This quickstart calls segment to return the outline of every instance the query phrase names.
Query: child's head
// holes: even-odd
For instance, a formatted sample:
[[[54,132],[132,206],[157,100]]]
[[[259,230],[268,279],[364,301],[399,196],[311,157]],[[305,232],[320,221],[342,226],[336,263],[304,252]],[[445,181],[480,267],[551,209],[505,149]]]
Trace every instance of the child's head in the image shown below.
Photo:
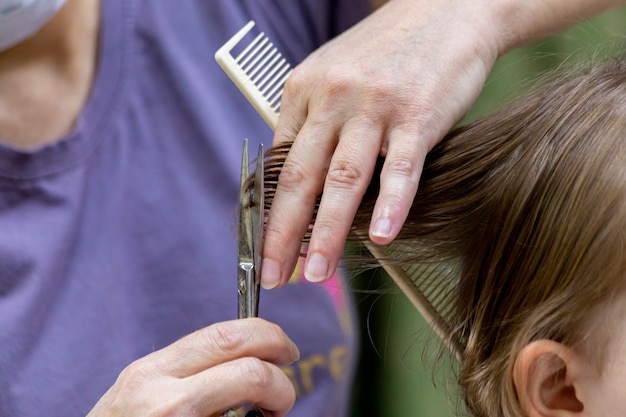
[[[503,110],[452,133],[432,154],[407,232],[412,238],[427,237],[427,243],[446,246],[443,254],[462,263],[451,325],[464,346],[461,358],[460,382],[469,411],[480,417],[512,416],[600,415],[610,407],[606,396],[611,389],[617,401],[610,415],[626,410],[626,391],[614,373],[619,370],[626,377],[626,329],[624,325],[626,273],[626,61],[615,60],[546,85]]]
[[[626,66],[626,60],[613,60],[550,82],[502,110],[449,134],[429,155],[415,202],[396,244],[410,248],[413,263],[428,264],[433,262],[453,264],[455,295],[436,308],[454,312],[446,316],[451,338],[462,345],[459,380],[467,407],[477,417],[620,415],[626,410],[626,293]],[[367,236],[369,217],[377,191],[375,186],[366,195],[353,226],[353,241]]]

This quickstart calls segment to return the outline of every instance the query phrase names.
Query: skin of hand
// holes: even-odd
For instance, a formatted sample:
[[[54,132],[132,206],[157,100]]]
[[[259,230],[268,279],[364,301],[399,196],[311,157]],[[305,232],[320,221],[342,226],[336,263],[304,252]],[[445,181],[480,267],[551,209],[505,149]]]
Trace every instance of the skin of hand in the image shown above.
[[[297,67],[286,82],[274,144],[295,141],[280,176],[278,188],[268,218],[265,240],[262,284],[266,289],[284,286],[294,268],[301,249],[301,239],[309,226],[318,194],[323,193],[308,249],[304,273],[308,280],[318,282],[328,279],[336,270],[351,222],[371,178],[378,155],[386,157],[380,180],[380,193],[373,213],[369,236],[375,244],[386,244],[392,241],[400,230],[416,192],[426,154],[467,112],[477,97],[496,59],[510,49],[574,24],[624,1],[608,0],[475,0],[390,0],[367,18],[313,53]]]
[[[249,403],[268,411],[267,416],[282,417],[292,408],[295,401],[295,391],[289,379],[277,366],[289,364],[299,359],[299,350],[278,326],[258,318],[252,318],[214,324],[187,336],[165,348],[154,352],[134,362],[122,371],[115,383],[99,401],[87,417],[103,417],[144,416],[148,417],[221,415],[226,409]]]

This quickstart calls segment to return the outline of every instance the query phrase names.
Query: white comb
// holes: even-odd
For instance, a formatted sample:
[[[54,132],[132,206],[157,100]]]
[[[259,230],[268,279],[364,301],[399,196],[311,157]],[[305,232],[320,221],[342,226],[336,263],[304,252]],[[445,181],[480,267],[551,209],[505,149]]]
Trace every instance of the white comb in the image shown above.
[[[261,33],[234,58],[231,53],[233,49],[240,48],[239,44],[254,26],[254,22],[250,21],[215,53],[216,61],[260,114],[273,131],[277,125],[284,83],[291,72],[290,66],[265,35]],[[445,305],[445,301],[452,296],[455,288],[455,284],[445,280],[444,270],[433,268],[403,266],[392,264],[384,260],[392,258],[399,259],[401,255],[393,250],[395,245],[380,246],[366,241],[364,245],[376,259],[421,314],[444,343],[459,359],[463,348],[463,343],[450,337],[452,330],[447,319],[452,312],[442,308],[438,309],[436,305]]]
[[[278,119],[284,84],[292,69],[290,65],[269,40],[263,32],[256,36],[246,46],[244,40],[255,25],[255,21],[250,21],[222,46],[215,54],[216,61],[260,114],[269,126],[275,129]],[[243,48],[237,55],[233,57],[234,50]]]

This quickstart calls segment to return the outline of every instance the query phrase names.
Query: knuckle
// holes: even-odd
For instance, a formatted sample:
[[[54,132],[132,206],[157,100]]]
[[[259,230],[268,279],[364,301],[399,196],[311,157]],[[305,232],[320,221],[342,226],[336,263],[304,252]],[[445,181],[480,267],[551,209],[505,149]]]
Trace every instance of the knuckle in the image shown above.
[[[288,98],[295,98],[307,93],[308,87],[312,84],[318,84],[317,80],[319,77],[317,72],[309,70],[309,65],[297,65],[291,72],[285,81],[283,88],[283,99]]]
[[[285,162],[279,175],[279,182],[280,186],[288,190],[295,190],[300,188],[307,178],[303,165],[293,160],[285,160]]]
[[[353,189],[362,185],[364,176],[362,169],[356,164],[345,161],[340,161],[330,165],[330,167],[326,177],[326,184],[332,187],[344,189]]]
[[[232,326],[230,323],[217,323],[208,327],[206,333],[206,342],[209,346],[209,349],[217,348],[225,354],[230,355],[239,350],[243,343],[243,338],[240,331]]]
[[[278,252],[283,254],[285,250],[284,248],[288,247],[292,242],[293,238],[288,235],[283,226],[284,225],[267,222],[265,230],[265,242],[275,242],[275,245],[279,248]],[[264,249],[264,255],[269,256],[269,250],[274,248],[267,249],[270,244],[266,243]]]
[[[253,390],[262,392],[268,389],[272,385],[273,377],[273,373],[270,368],[270,365],[257,358],[251,357],[242,359],[241,370],[244,376],[247,378],[248,382]]]
[[[384,166],[385,174],[398,177],[413,178],[418,168],[418,164],[416,159],[408,155],[401,156],[397,155],[392,158],[388,158],[385,162]]]
[[[368,83],[368,87],[370,94],[386,102],[390,99],[397,99],[401,94],[403,97],[404,93],[400,88],[401,87],[395,79],[391,79],[383,77],[371,79]]]
[[[270,322],[264,322],[267,328],[263,331],[271,338],[284,344],[288,339],[286,335],[280,326],[274,323]]]
[[[150,373],[147,368],[141,360],[139,360],[132,363],[122,370],[118,377],[117,382],[130,392],[136,391],[150,379]]]
[[[346,71],[329,70],[326,74],[324,82],[324,87],[327,92],[331,96],[335,94],[341,94],[350,88],[350,86],[354,81],[348,77]]]
[[[309,83],[308,79],[309,79],[308,73],[304,70],[302,66],[296,66],[286,80],[284,84],[284,95],[296,95]]]
[[[449,109],[439,106],[443,98],[423,93],[426,95],[420,97],[406,96],[397,98],[395,109],[402,109],[402,111],[392,111],[391,122],[402,131],[406,131],[422,138],[429,137],[437,137],[446,133],[449,128],[446,123],[449,118],[455,116],[448,113]]]
[[[320,92],[322,97],[327,97],[331,94],[342,93],[357,83],[358,75],[351,71],[346,71],[345,67],[341,66],[326,66],[320,71],[313,72],[309,72],[309,66],[300,66],[295,69],[286,81],[291,82],[290,90],[293,92],[303,89],[309,89],[311,85],[315,85],[318,92]]]

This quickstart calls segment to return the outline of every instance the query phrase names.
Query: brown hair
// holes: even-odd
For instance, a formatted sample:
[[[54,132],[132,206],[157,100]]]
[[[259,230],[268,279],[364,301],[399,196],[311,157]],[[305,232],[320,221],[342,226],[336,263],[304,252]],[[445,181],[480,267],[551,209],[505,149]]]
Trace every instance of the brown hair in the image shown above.
[[[511,368],[520,349],[533,340],[548,339],[582,350],[586,340],[597,335],[590,331],[589,321],[594,311],[625,285],[626,264],[626,60],[614,59],[550,81],[503,109],[450,133],[428,155],[419,190],[407,220],[394,245],[403,248],[402,263],[451,265],[454,292],[436,308],[453,312],[445,316],[450,334],[461,345],[459,381],[467,407],[476,417],[517,416],[524,415],[517,402]],[[378,187],[374,179],[357,214],[349,241],[366,240],[370,218]],[[272,150],[267,161],[266,200],[270,205],[280,170],[289,145]]]

